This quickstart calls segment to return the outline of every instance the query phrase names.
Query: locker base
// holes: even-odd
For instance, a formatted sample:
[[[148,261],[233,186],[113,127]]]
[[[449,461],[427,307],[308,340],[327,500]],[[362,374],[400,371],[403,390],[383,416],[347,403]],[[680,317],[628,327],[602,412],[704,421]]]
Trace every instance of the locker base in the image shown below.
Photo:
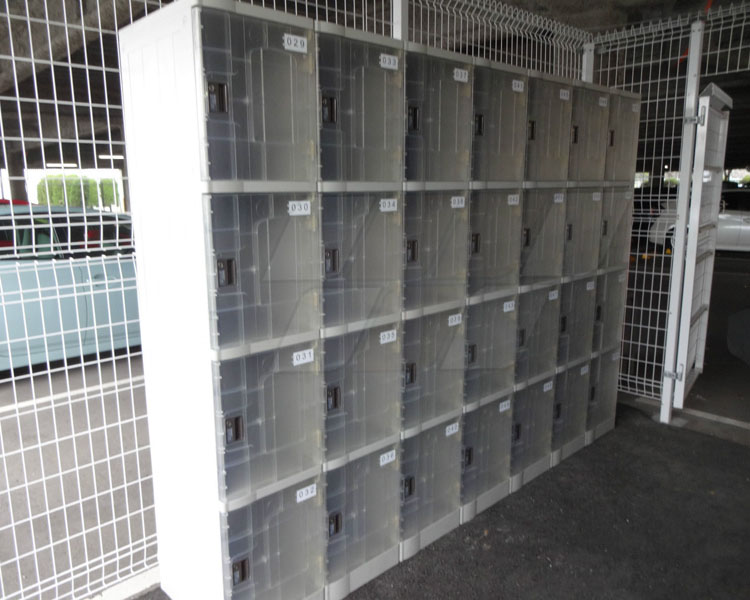
[[[399,547],[395,546],[353,570],[348,574],[334,582],[329,583],[326,587],[325,594],[325,600],[341,600],[349,594],[399,563]]]
[[[507,480],[494,488],[482,494],[477,498],[476,505],[476,513],[478,514],[482,512],[503,499],[509,495],[510,491],[510,481]]]
[[[586,434],[584,433],[577,438],[567,443],[557,450],[553,451],[550,458],[550,467],[556,467],[562,461],[568,458],[586,446]]]
[[[403,561],[413,556],[419,551],[460,525],[460,509],[457,509],[435,523],[425,528],[418,534],[400,543],[400,560]]]
[[[537,477],[550,469],[551,458],[549,455],[531,465],[525,469],[523,471],[512,476],[510,480],[510,492],[512,493],[517,491],[524,485],[530,482]]]
[[[592,429],[586,432],[585,437],[585,445],[589,445],[610,431],[615,428],[615,421],[614,416],[613,418],[598,425]]]

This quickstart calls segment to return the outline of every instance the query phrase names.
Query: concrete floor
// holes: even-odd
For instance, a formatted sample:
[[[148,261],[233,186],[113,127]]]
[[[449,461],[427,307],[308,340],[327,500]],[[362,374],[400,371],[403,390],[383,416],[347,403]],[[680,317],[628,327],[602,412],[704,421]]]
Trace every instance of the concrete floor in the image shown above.
[[[750,598],[750,576],[747,559],[750,554],[750,447],[682,429],[660,426],[639,410],[620,404],[616,429],[492,508],[349,596],[353,600],[379,600],[409,598],[532,598],[537,599]],[[158,589],[142,596],[138,600],[163,600],[168,597]]]

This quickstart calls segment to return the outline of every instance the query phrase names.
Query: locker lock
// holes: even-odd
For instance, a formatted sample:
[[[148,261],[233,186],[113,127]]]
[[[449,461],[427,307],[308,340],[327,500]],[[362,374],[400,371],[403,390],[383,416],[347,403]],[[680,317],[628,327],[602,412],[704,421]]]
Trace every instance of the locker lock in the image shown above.
[[[529,247],[530,245],[530,229],[528,228],[524,228],[522,234],[522,243],[524,247]]]
[[[335,124],[337,121],[337,99],[333,96],[327,96],[323,95],[321,99],[321,119],[322,123],[326,123]]]
[[[572,144],[576,144],[578,143],[579,131],[579,127],[576,125],[572,125],[571,134],[571,140]]]
[[[414,263],[418,261],[418,240],[415,239],[411,240],[406,240],[406,263]]]
[[[250,579],[249,558],[246,557],[232,563],[232,583],[234,587]]]
[[[339,385],[329,385],[327,388],[327,411],[332,411],[340,408],[341,404],[341,393]]]
[[[471,233],[471,255],[475,255],[480,253],[481,243],[480,233]]]
[[[596,306],[595,317],[595,321],[600,322],[602,319],[602,308],[601,304]]]
[[[554,407],[554,417],[553,417],[555,421],[559,421],[561,419],[562,415],[562,404],[560,403],[556,403]]]
[[[521,440],[522,427],[521,423],[515,423],[513,424],[512,435],[512,440],[513,442],[517,442]]]
[[[536,132],[536,125],[534,120],[529,120],[527,130],[528,128],[528,139],[532,141],[535,140]]]
[[[209,113],[217,114],[226,113],[228,112],[228,105],[227,84],[218,82],[208,82],[207,88],[208,96],[208,103]]]
[[[466,347],[466,360],[467,364],[472,364],[476,362],[477,354],[477,344],[468,344]]]
[[[324,256],[325,274],[331,274],[339,272],[339,253],[338,249],[332,248],[326,248],[324,251]]]
[[[484,126],[484,116],[481,114],[475,114],[474,119],[474,135],[478,137],[479,136],[483,136]]]
[[[573,223],[568,223],[566,229],[566,235],[567,241],[572,241],[573,237]]]
[[[615,145],[615,130],[610,130],[609,133],[609,146],[612,147]]]
[[[565,333],[567,329],[567,315],[562,315],[560,319],[560,333]]]
[[[404,385],[411,385],[415,383],[416,379],[416,363],[406,363],[404,370]]]
[[[518,347],[520,348],[524,347],[526,339],[525,338],[525,329],[522,328],[518,330]]]
[[[329,538],[334,536],[341,532],[343,525],[343,518],[341,512],[330,513],[328,520],[328,532]]]
[[[608,231],[608,222],[606,219],[602,221],[602,236],[606,236]]]
[[[217,271],[218,287],[221,288],[234,285],[236,280],[236,267],[235,260],[231,258],[217,259]]]
[[[465,469],[473,464],[473,447],[465,447],[463,451],[463,468]]]
[[[408,124],[407,124],[409,132],[419,132],[420,128],[420,112],[418,106],[409,106],[408,109]]]
[[[227,446],[243,439],[244,435],[244,422],[243,418],[240,414],[239,416],[231,417],[225,419],[225,442]]]
[[[596,386],[591,386],[590,391],[590,403],[594,403],[596,398]]]
[[[413,496],[416,490],[416,482],[414,476],[405,476],[402,481],[402,500],[405,500]]]

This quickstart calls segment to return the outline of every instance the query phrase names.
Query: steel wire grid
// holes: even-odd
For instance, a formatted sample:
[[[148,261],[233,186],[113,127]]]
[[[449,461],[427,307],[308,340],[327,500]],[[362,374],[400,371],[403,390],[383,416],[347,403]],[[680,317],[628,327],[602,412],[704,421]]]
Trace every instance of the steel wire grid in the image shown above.
[[[642,188],[636,189],[631,250],[631,261],[624,327],[619,390],[652,398],[661,397],[666,336],[677,334],[666,330],[672,268],[671,255],[672,229],[677,222],[676,204],[677,196],[676,176],[679,169],[688,50],[691,24],[699,17],[705,21],[701,62],[701,88],[713,78],[750,69],[750,32],[746,31],[750,14],[750,4],[744,3],[715,9],[704,15],[692,14],[659,22],[653,22],[599,35],[593,40],[596,48],[595,83],[641,93],[642,101],[637,171],[645,176]],[[686,293],[705,296],[711,284],[710,274],[700,271],[695,282],[685,282]],[[699,341],[694,336],[689,344],[693,346]]]
[[[160,2],[129,0],[86,2],[79,0],[6,0],[0,11],[0,181],[0,387],[0,597],[9,600],[87,597],[157,564],[149,447],[140,348],[133,246],[128,208],[116,30],[160,6]]]

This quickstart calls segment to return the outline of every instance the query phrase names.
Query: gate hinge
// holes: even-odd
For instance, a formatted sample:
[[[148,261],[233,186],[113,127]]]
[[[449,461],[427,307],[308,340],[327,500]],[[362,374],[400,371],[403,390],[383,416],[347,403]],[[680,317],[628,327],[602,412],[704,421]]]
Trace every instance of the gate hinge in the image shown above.
[[[683,377],[683,372],[684,368],[681,364],[677,371],[678,372],[665,371],[664,374],[665,377],[678,381],[682,381]]]
[[[689,116],[685,117],[684,121],[689,124],[697,124],[701,126],[705,125],[706,107],[702,105],[700,112],[697,116]]]

